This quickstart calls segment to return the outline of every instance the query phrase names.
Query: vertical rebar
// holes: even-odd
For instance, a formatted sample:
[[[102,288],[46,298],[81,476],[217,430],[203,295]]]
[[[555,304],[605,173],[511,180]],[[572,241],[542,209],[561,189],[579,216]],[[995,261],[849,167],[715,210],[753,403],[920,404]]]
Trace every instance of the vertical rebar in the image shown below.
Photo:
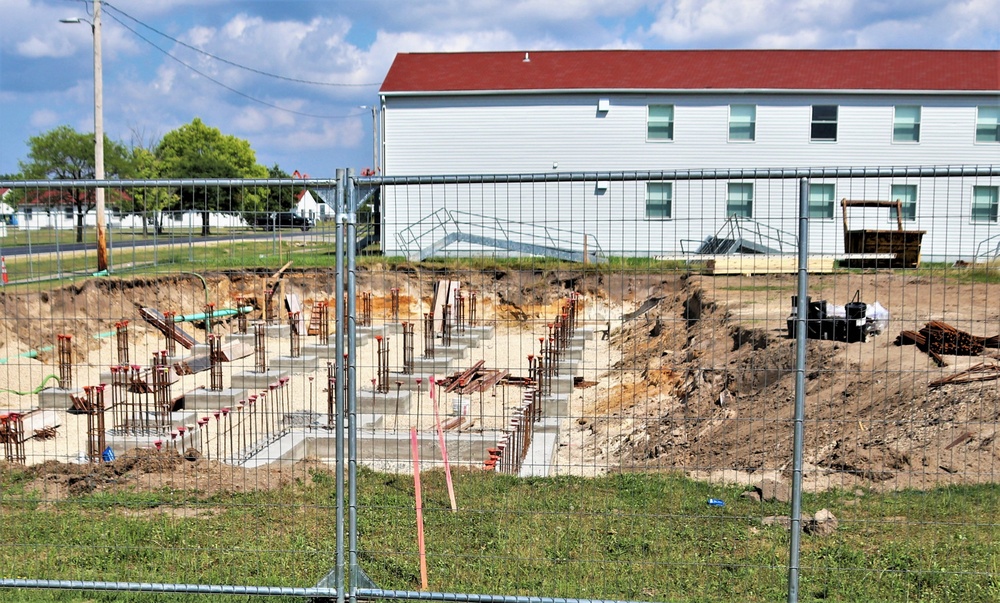
[[[360,315],[358,318],[357,324],[361,326],[370,327],[372,324],[372,294],[367,291],[361,293],[361,310]]]
[[[451,334],[452,330],[451,319],[451,304],[444,304],[442,311],[443,320],[442,325],[442,344],[445,348],[451,345]]]
[[[465,295],[461,289],[456,291],[456,320],[458,331],[461,333],[465,331],[466,301]]]
[[[248,305],[248,297],[241,295],[237,295],[235,298],[235,302],[237,309],[237,331],[242,334],[248,334],[249,319],[248,314],[240,310]]]
[[[258,323],[254,327],[255,331],[254,360],[254,373],[265,373],[267,370],[267,362],[266,339],[265,335],[266,325]]]
[[[26,464],[26,457],[24,439],[23,416],[17,412],[12,412],[4,414],[0,414],[0,440],[4,445],[4,459],[9,463],[15,463],[21,465]]]
[[[299,358],[301,355],[300,319],[300,312],[289,312],[288,315],[290,338],[290,357],[295,358]]]
[[[167,429],[170,424],[170,417],[172,403],[170,394],[169,371],[170,370],[167,364],[167,352],[162,350],[159,354],[153,353],[153,360],[152,373],[157,422],[157,428],[161,430]]]
[[[469,305],[469,326],[472,327],[476,326],[477,314],[477,292],[473,290],[470,294]]]
[[[327,367],[327,427],[334,428],[336,407],[336,379],[334,373],[334,368],[333,363],[328,362]]]
[[[375,389],[376,393],[387,393],[389,390],[389,337],[378,335],[375,337],[377,344],[377,383]]]
[[[129,364],[129,346],[128,327],[129,321],[123,320],[115,323],[116,332],[117,354],[117,362],[121,365]]]
[[[204,306],[205,320],[205,330],[207,334],[211,335],[213,332],[213,321],[215,309],[215,303],[208,303]]]
[[[403,357],[402,374],[413,374],[415,365],[414,360],[414,324],[410,322],[402,322],[403,342]]]
[[[165,346],[168,356],[172,357],[176,356],[176,342],[175,335],[176,329],[175,312],[163,312],[165,323],[165,328],[166,332],[164,333],[166,341]]]
[[[329,325],[329,301],[323,301],[316,304],[315,310],[318,314],[318,332],[317,330],[318,343],[322,345],[327,345],[330,336]]]
[[[210,387],[211,391],[223,391],[223,379],[221,357],[221,337],[210,333],[208,336],[210,372]]]
[[[399,292],[399,288],[394,287],[390,289],[390,309],[392,322],[399,322],[399,303],[400,299]]]
[[[57,334],[57,349],[59,368],[59,375],[60,387],[63,389],[73,389],[72,348],[71,342],[72,336],[67,334]]]
[[[424,336],[424,358],[434,358],[434,325],[433,314],[429,313],[425,313],[424,316],[423,326]]]

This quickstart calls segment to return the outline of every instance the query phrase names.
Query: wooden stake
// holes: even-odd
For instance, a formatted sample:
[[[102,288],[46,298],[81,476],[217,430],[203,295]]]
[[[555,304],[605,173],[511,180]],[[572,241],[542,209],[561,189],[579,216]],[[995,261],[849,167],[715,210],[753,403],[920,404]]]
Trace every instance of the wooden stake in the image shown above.
[[[452,511],[457,513],[457,504],[452,479],[448,455],[439,414],[438,406],[434,392],[435,379],[432,375],[430,378],[430,394],[433,405],[433,409],[436,427],[437,432],[446,474],[446,482]]]
[[[421,590],[428,590],[428,581],[425,544],[424,535],[424,524],[423,519],[421,486],[419,464],[419,450],[416,427],[410,429],[412,455],[414,466],[414,474],[417,528],[417,533],[421,581]]]

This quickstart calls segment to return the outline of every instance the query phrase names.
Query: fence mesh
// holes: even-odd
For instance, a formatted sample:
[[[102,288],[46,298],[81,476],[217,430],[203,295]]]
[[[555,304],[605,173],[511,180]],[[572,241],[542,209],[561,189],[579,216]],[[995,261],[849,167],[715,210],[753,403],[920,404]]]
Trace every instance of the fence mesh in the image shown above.
[[[12,183],[4,238],[0,370],[2,588],[26,601],[53,589],[216,595],[498,601],[576,599],[673,601],[728,600],[995,600],[999,595],[997,506],[1000,328],[997,203],[997,167],[872,172],[841,170],[338,179],[306,181],[133,181],[108,186],[111,270],[95,275],[94,213],[80,214],[97,183]]]

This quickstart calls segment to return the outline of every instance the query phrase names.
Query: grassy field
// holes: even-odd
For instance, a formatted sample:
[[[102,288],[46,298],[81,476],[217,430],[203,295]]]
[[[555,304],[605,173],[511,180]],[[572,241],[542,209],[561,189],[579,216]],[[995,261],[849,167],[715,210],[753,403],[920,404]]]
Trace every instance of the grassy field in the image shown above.
[[[571,478],[519,479],[471,471],[456,477],[459,513],[450,512],[442,473],[424,474],[425,512],[430,588],[436,591],[672,601],[785,601],[789,536],[783,527],[762,525],[762,517],[789,513],[787,504],[754,502],[739,496],[742,488],[710,486],[670,475],[625,474],[595,479]],[[165,488],[155,492],[86,495],[55,502],[42,501],[23,489],[29,475],[13,470],[3,474],[0,562],[5,577],[312,586],[334,566],[334,481],[332,473],[313,470],[293,485],[265,492],[211,494]],[[1000,601],[1000,485],[882,493],[832,491],[804,496],[804,515],[826,507],[839,518],[840,527],[830,536],[802,536],[800,601]],[[359,471],[359,563],[380,588],[416,590],[419,586],[412,477]],[[208,601],[198,596],[6,590],[0,594],[3,601]],[[725,499],[726,507],[707,507],[709,496]]]

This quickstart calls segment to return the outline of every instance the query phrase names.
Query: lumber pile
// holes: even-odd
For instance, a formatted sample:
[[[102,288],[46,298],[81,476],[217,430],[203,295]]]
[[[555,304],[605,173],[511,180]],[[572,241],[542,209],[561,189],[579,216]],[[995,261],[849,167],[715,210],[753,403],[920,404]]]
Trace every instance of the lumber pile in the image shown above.
[[[480,360],[467,370],[442,379],[437,381],[437,385],[443,389],[445,393],[455,393],[463,395],[479,392],[486,392],[509,376],[509,371],[501,370],[485,369],[485,360]]]
[[[973,356],[981,354],[986,347],[996,348],[1000,347],[1000,335],[989,337],[976,336],[960,330],[942,321],[930,321],[917,332],[906,330],[900,332],[895,341],[896,345],[914,345],[932,357],[939,366],[948,366],[941,355],[958,355]]]

